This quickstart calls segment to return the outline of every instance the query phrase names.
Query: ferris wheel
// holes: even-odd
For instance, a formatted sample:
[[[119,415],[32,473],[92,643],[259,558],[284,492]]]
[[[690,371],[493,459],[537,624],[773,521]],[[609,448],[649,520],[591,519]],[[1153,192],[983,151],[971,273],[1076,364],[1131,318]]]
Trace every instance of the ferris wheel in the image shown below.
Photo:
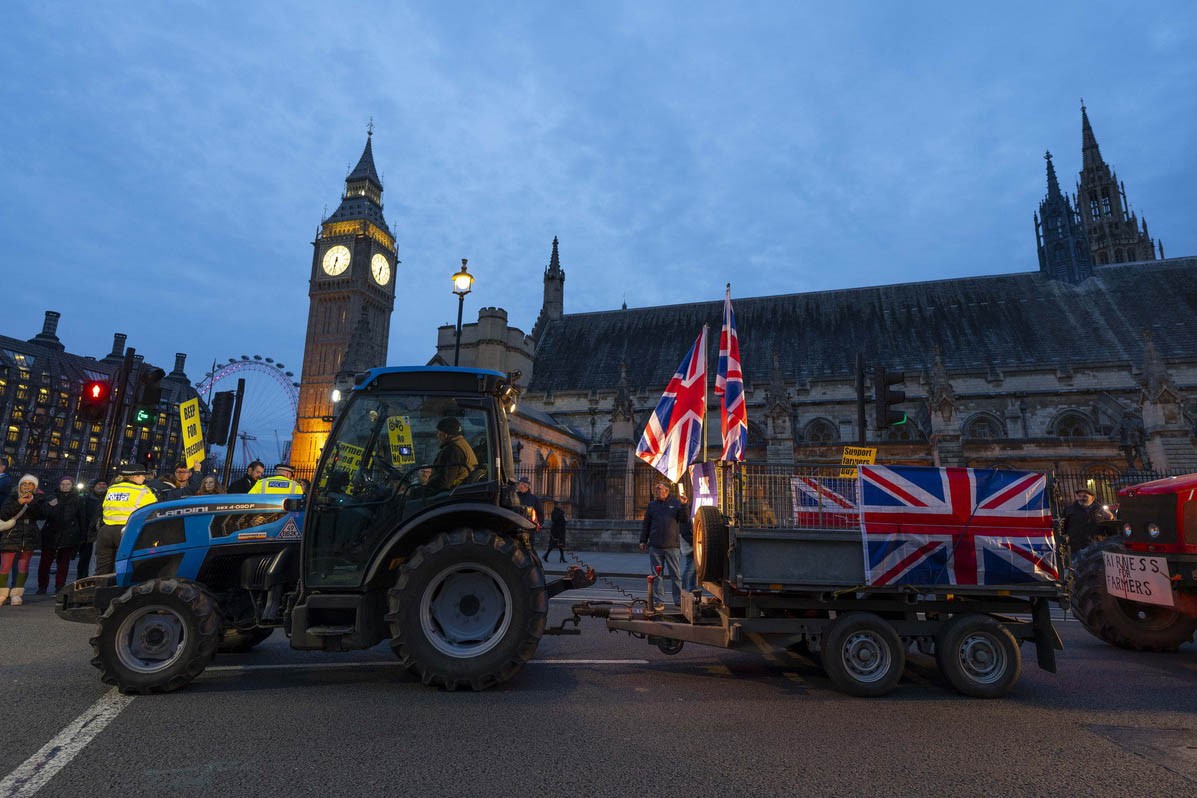
[[[242,466],[257,458],[268,465],[286,460],[298,410],[298,386],[294,373],[273,358],[256,354],[229,358],[225,364],[217,363],[195,387],[201,398],[210,405],[211,396],[220,391],[235,390],[239,378],[246,381],[245,393],[239,422],[235,458]],[[224,447],[213,447],[218,456],[223,456]]]

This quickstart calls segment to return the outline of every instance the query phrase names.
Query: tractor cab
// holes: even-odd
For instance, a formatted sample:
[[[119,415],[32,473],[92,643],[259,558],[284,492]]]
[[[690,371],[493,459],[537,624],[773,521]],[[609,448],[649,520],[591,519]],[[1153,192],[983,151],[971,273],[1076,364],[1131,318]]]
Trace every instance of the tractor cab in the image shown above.
[[[365,588],[388,569],[380,560],[396,542],[394,532],[410,527],[416,519],[441,516],[448,509],[465,504],[520,510],[509,485],[513,473],[506,415],[514,407],[515,390],[503,374],[472,369],[385,368],[363,373],[343,408],[327,442],[308,498],[302,562],[304,587],[311,590]]]

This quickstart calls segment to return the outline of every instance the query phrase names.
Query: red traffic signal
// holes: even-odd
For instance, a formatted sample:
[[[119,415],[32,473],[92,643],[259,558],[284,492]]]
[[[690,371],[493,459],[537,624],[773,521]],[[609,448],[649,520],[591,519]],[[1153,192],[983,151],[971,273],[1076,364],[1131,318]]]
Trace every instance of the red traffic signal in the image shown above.
[[[84,383],[80,400],[79,415],[83,418],[94,421],[102,421],[106,418],[111,394],[111,382],[104,380],[91,380]]]

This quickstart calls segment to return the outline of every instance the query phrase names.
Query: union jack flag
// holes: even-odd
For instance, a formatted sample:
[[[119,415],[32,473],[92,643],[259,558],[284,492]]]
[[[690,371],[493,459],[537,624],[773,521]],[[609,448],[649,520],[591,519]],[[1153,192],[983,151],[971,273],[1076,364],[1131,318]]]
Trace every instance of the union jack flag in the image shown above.
[[[678,482],[684,475],[688,466],[697,458],[702,441],[706,407],[706,343],[707,329],[705,326],[673,377],[649,420],[636,450],[636,455],[658,470],[671,482]]]
[[[715,393],[721,397],[721,428],[723,449],[720,459],[727,461],[744,461],[747,441],[747,419],[743,378],[737,334],[731,301],[729,283],[725,299],[723,321],[720,337],[719,359],[715,384]]]
[[[836,478],[812,476],[799,476],[791,479],[795,523],[799,526],[813,526],[819,528],[855,528],[860,524],[856,502],[857,486],[855,478]]]
[[[933,585],[1000,585],[1055,580],[1059,577],[1044,475],[1024,472],[955,468],[861,465],[859,486],[862,531],[866,550],[866,579],[873,585],[904,584]]]

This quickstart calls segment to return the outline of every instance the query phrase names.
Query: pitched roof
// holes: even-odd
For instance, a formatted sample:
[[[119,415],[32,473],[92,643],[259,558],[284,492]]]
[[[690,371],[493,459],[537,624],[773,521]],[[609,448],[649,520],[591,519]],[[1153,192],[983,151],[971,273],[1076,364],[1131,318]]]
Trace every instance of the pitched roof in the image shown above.
[[[372,152],[372,135],[368,135],[368,137],[365,147],[357,165],[351,172],[346,179],[347,182],[364,179],[372,180],[381,189],[382,184],[374,164]]]
[[[764,297],[733,299],[745,376],[748,383],[765,384],[769,379],[774,350],[786,379],[845,378],[852,376],[856,351],[864,351],[867,362],[915,374],[930,366],[937,346],[948,370],[1009,369],[1142,361],[1143,331],[1150,331],[1164,359],[1197,357],[1197,258],[1097,267],[1093,277],[1075,285],[1048,279],[1035,272]],[[549,324],[537,348],[530,391],[612,389],[618,383],[621,360],[627,362],[629,384],[634,387],[662,386],[673,373],[703,324],[711,325],[710,369],[716,368],[722,301],[565,315]]]

